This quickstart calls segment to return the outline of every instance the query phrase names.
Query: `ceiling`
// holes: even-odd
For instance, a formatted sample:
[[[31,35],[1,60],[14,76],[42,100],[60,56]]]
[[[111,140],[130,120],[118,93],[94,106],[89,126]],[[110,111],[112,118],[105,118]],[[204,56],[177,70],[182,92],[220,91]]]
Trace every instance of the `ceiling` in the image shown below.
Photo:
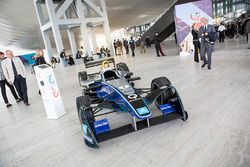
[[[0,18],[0,45],[7,46],[15,46],[26,49],[35,49],[43,46],[43,44],[39,26],[38,23],[33,4],[33,0],[0,0],[0,9],[1,13]],[[107,7],[110,26],[112,31],[120,28],[129,27],[142,24],[151,22],[155,18],[161,13],[169,6],[172,1],[166,0],[106,0]],[[98,3],[98,0],[92,0],[93,2]],[[76,34],[79,35],[79,33]]]

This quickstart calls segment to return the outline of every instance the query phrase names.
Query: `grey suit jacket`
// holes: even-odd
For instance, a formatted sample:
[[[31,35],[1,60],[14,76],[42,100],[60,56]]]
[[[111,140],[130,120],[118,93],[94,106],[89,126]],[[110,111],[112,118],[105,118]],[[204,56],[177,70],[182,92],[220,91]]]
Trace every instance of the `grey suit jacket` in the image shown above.
[[[2,69],[5,77],[8,82],[14,83],[15,75],[14,77],[14,72],[12,66],[12,64],[9,58],[8,58],[2,61]],[[18,74],[22,76],[24,78],[26,78],[26,70],[23,64],[23,63],[20,58],[16,57],[15,57],[12,59],[14,63]]]
[[[201,43],[202,45],[205,41],[206,40],[202,37],[202,33],[203,35],[206,31],[208,33],[212,32],[216,32],[216,31],[213,25],[208,24],[206,30],[204,26],[201,26],[199,29],[199,38],[201,38]]]
[[[250,33],[250,18],[247,22],[246,27],[246,33]]]

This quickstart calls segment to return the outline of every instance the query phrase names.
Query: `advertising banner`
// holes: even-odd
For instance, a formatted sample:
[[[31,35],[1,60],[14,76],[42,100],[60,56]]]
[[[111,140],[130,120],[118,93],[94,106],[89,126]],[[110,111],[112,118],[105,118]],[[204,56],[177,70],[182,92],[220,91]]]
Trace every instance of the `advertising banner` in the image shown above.
[[[201,0],[195,2],[187,3],[175,6],[175,22],[176,26],[177,42],[180,47],[180,55],[189,55],[193,53],[193,38],[191,33],[192,27],[192,26],[197,30],[199,30],[200,26],[202,26],[201,18],[206,18],[209,20],[209,24],[212,24],[212,0]]]

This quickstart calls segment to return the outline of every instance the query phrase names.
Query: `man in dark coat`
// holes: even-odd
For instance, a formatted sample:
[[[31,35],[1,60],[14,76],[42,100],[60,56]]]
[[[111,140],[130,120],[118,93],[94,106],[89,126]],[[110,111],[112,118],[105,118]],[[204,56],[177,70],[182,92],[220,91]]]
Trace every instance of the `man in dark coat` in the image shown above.
[[[167,56],[163,53],[160,43],[161,41],[159,37],[159,33],[157,32],[156,32],[153,38],[156,50],[158,58],[159,57],[160,57],[159,51],[160,52],[162,56]]]

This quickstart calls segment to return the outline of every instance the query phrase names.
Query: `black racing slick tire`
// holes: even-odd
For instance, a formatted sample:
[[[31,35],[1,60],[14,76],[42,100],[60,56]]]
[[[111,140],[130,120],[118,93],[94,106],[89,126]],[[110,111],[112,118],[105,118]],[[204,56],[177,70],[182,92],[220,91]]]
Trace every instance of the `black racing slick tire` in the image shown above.
[[[90,97],[86,95],[84,96],[80,96],[76,98],[76,103],[77,107],[78,115],[80,122],[83,122],[84,117],[91,123],[95,122],[94,114],[92,108],[90,107],[91,103]]]
[[[188,118],[188,114],[185,110],[184,115],[181,119],[181,120],[186,121]]]
[[[160,78],[156,78],[152,80],[151,85],[151,91],[157,90],[158,89],[163,86],[167,86],[167,87],[171,86],[171,82],[165,77],[158,77]],[[174,96],[175,92],[175,90],[170,89],[166,91],[161,94],[155,101],[156,106],[159,108],[160,105],[165,104],[167,103],[168,99]]]
[[[129,71],[129,70],[128,66],[124,63],[120,62],[122,63],[118,63],[116,66],[117,70],[122,71],[130,72]]]
[[[81,87],[81,82],[84,81],[86,81],[88,79],[87,72],[85,71],[81,71],[83,72],[79,72],[78,75],[79,84]]]

